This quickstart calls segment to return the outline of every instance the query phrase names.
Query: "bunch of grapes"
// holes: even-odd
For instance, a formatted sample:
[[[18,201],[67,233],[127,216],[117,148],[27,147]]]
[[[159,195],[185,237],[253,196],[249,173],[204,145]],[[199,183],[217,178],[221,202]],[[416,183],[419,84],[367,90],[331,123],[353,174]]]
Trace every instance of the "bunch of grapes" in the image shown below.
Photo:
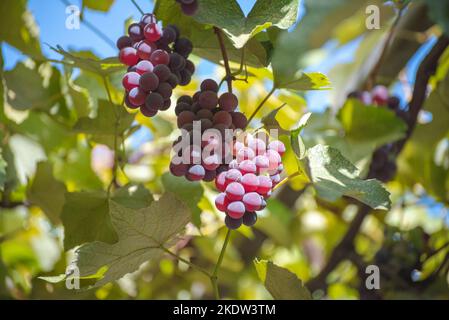
[[[225,224],[230,229],[237,229],[243,224],[247,226],[251,226],[255,224],[257,220],[257,211],[263,210],[266,206],[266,199],[270,197],[273,189],[281,180],[281,174],[283,170],[282,156],[285,152],[285,147],[283,143],[277,140],[269,142],[269,138],[265,135],[255,137],[248,135],[244,138],[244,142],[236,141],[233,148],[234,158],[229,164],[229,170],[221,173],[216,177],[215,182],[216,187],[221,193],[216,197],[215,204],[218,210],[226,213]]]
[[[390,96],[388,89],[385,86],[377,85],[370,91],[359,91],[353,92],[348,95],[348,98],[355,98],[360,100],[364,105],[375,105],[379,107],[386,107],[391,110],[401,119],[406,123],[409,124],[409,120],[408,113],[401,108],[399,98],[395,96]],[[370,167],[370,174],[369,178],[376,178],[384,182],[390,181],[395,175],[397,171],[396,158],[397,150],[397,145],[393,143],[382,146],[373,153],[372,161]]]
[[[178,99],[175,109],[178,128],[183,129],[184,133],[188,134],[189,144],[183,147],[176,155],[177,158],[181,158],[187,155],[187,160],[182,163],[176,163],[172,160],[170,167],[171,173],[176,176],[184,176],[190,181],[194,181],[203,180],[209,182],[214,180],[217,174],[228,169],[225,159],[227,155],[226,150],[230,150],[233,141],[223,141],[228,136],[226,131],[243,130],[247,124],[247,119],[245,115],[239,112],[235,111],[238,105],[238,98],[233,94],[228,92],[218,95],[219,86],[213,79],[206,79],[201,84],[201,90],[195,93],[193,97],[187,96],[183,96]],[[195,129],[200,137],[200,143],[195,145],[193,139],[195,133]],[[174,144],[174,149],[182,140],[183,136],[180,136]],[[202,154],[205,149],[213,151],[205,155]]]
[[[178,2],[180,4],[182,12],[186,15],[190,16],[194,15],[197,11],[199,6],[198,4],[198,0],[176,0],[176,2]]]
[[[125,101],[127,106],[134,109],[140,108],[141,113],[148,117],[155,116],[159,110],[166,110],[170,107],[172,91],[176,86],[189,84],[196,67],[188,58],[193,49],[193,45],[188,39],[180,37],[180,31],[176,26],[170,25],[163,29],[158,26],[156,18],[153,14],[145,14],[138,23],[131,24],[128,29],[128,35],[120,37],[117,42],[117,46],[120,51],[119,58],[122,63],[128,66],[128,71],[123,78],[122,84],[126,91]]]

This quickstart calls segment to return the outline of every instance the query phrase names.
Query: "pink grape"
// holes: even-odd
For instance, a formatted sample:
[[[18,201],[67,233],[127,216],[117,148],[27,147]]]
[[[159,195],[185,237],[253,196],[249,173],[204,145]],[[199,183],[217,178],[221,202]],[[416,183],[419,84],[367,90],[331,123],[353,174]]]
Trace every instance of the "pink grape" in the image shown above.
[[[258,176],[252,173],[248,173],[244,175],[240,180],[241,183],[245,189],[246,192],[256,192],[259,186],[259,181]]]
[[[238,201],[242,199],[244,194],[245,194],[245,190],[243,186],[239,183],[237,182],[233,182],[227,185],[225,192],[226,192],[226,197],[231,201]]]
[[[226,209],[226,213],[229,214],[227,215],[234,219],[238,219],[242,218],[245,212],[245,206],[243,202],[241,201],[235,201],[230,203],[229,203]]]

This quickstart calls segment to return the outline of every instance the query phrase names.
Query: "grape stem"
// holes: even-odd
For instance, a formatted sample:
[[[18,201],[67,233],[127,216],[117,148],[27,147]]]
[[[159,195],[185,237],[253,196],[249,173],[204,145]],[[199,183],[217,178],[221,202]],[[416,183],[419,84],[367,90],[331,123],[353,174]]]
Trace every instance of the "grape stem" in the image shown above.
[[[85,25],[90,30],[105,42],[114,49],[116,49],[116,45],[114,41],[113,41],[105,34],[99,29],[95,26],[86,20],[82,18],[81,19],[81,20]],[[72,5],[69,1],[65,0],[60,0],[63,4],[67,6],[71,6]]]
[[[268,100],[274,93],[276,89],[276,87],[273,87],[263,100],[262,100],[254,111],[248,119],[248,125],[251,121],[264,105]]]
[[[232,93],[232,82],[233,76],[230,68],[228,55],[226,49],[224,41],[223,34],[221,29],[214,26],[214,32],[216,33],[219,43],[221,51],[223,57],[224,65],[226,73],[226,79],[225,77],[228,87],[228,92]]]
[[[140,13],[142,15],[144,15],[144,12],[140,7],[135,0],[131,0],[131,1]]]
[[[111,92],[109,85],[108,80],[106,76],[103,76],[103,80],[106,92],[107,92],[108,99],[110,103],[112,108],[114,108],[115,119],[114,134],[114,139],[113,143],[114,147],[114,161],[112,171],[113,176],[107,190],[107,194],[109,198],[113,186],[117,187],[118,185],[117,179],[118,163],[119,162],[118,155],[118,128],[120,124],[120,112],[117,112],[117,111],[113,102]]]
[[[218,288],[218,274],[221,264],[222,264],[226,249],[230,239],[231,233],[231,229],[228,229],[226,235],[220,254],[216,264],[213,272],[210,278],[216,300],[220,300],[220,296]]]

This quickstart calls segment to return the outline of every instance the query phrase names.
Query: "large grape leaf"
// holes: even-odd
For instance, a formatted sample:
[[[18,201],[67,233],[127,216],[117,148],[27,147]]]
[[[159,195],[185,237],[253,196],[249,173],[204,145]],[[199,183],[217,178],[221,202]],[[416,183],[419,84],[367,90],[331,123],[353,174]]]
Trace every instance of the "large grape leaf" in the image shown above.
[[[0,42],[4,41],[26,54],[36,59],[43,59],[38,37],[38,28],[31,13],[27,9],[27,0],[17,0],[13,1],[0,1]]]
[[[65,195],[66,189],[64,184],[53,177],[53,169],[50,163],[46,162],[40,162],[37,167],[34,179],[27,191],[27,199],[32,204],[40,207],[51,221],[56,224],[60,222],[59,217],[65,201]]]
[[[318,195],[323,198],[330,201],[334,201],[343,196],[348,196],[358,200],[375,209],[383,209],[385,210],[390,208],[391,202],[389,197],[390,193],[384,188],[380,182],[374,179],[364,180],[360,179],[360,170],[345,158],[341,154],[337,149],[319,144],[309,149],[308,149],[304,157],[300,159],[300,164],[303,170],[307,175],[310,181],[313,185]]]
[[[275,300],[311,300],[312,297],[309,291],[303,284],[301,280],[292,272],[284,268],[278,266],[270,261],[254,259],[254,264],[259,277],[264,284],[266,288]]]
[[[13,95],[8,95],[8,101],[11,106],[16,109],[21,110],[37,109],[42,110],[48,110],[62,99],[63,96],[61,91],[60,78],[60,72],[55,68],[45,69],[45,71],[39,72],[37,70],[29,68],[22,63],[18,63],[13,69],[5,72],[4,76],[6,83],[6,87],[14,93]]]
[[[275,72],[274,75],[274,86],[277,88],[282,88],[289,89],[297,91],[316,90],[325,90],[330,89],[331,82],[327,76],[319,72],[304,72],[300,71],[294,75],[290,78],[277,77]]]
[[[98,109],[97,116],[94,118],[84,117],[79,119],[73,128],[76,132],[88,134],[92,135],[92,139],[97,142],[105,144],[113,148],[114,146],[114,140],[116,136],[120,139],[124,132],[129,129],[134,119],[134,115],[127,112],[125,107],[117,105],[112,105],[109,101],[100,99],[98,102]]]
[[[96,275],[100,277],[94,286],[100,286],[120,278],[126,274],[136,271],[142,263],[152,259],[159,259],[164,253],[163,247],[170,247],[176,238],[183,230],[190,219],[191,214],[189,209],[171,193],[165,193],[159,201],[153,202],[150,206],[137,210],[126,208],[113,201],[110,201],[111,219],[119,238],[118,243],[110,244],[102,242],[95,242],[84,245],[77,249],[73,263],[79,269],[81,278]]]
[[[162,176],[162,182],[164,186],[165,192],[169,192],[174,194],[188,206],[192,214],[191,220],[197,227],[201,226],[201,211],[198,205],[203,195],[204,190],[200,183],[196,182],[193,183],[188,181],[182,177],[175,177],[169,173],[167,173]]]
[[[117,235],[112,225],[110,213],[110,204],[108,194],[102,191],[94,191],[90,192],[80,192],[66,193],[65,197],[66,201],[62,210],[61,217],[65,229],[64,246],[66,250],[87,242],[98,241],[113,243],[117,241]],[[135,209],[139,209],[148,206],[153,200],[152,196],[146,189],[141,186],[128,185],[115,191],[112,198],[115,202],[127,207]]]
[[[246,18],[238,3],[234,0],[223,1],[221,0],[199,0],[199,11],[194,16],[195,20],[201,23],[213,25],[222,29],[229,37],[236,48],[242,48],[248,41],[252,37],[258,33],[270,27],[274,26],[283,29],[288,29],[296,22],[298,9],[298,0],[258,0]]]
[[[351,141],[370,143],[374,146],[379,147],[383,145],[400,139],[404,137],[407,129],[406,123],[396,116],[394,112],[384,108],[373,106],[366,106],[358,100],[354,99],[349,99],[340,111],[338,117],[342,124],[347,138]]]
[[[180,5],[174,0],[160,0],[156,2],[154,11],[159,20],[163,21],[164,25],[174,24],[180,28],[182,37],[186,37],[190,39],[194,46],[194,54],[216,63],[222,62],[222,56],[216,34],[210,26],[204,25],[196,21],[191,17],[184,15],[180,9]],[[263,33],[259,33],[248,41],[245,46],[245,63],[250,66],[259,67],[264,67],[268,66],[271,53],[273,46],[270,39],[265,37]],[[227,51],[229,60],[240,64],[242,54],[242,50],[234,47],[228,37],[224,37],[224,41]]]

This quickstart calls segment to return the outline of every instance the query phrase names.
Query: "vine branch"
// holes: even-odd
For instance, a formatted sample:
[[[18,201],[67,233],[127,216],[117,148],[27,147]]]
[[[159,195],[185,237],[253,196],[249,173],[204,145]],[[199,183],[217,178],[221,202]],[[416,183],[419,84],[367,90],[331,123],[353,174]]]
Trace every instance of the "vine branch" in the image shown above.
[[[135,0],[131,0],[131,1],[140,13],[140,14],[144,15],[144,12],[140,7]]]
[[[230,68],[228,55],[226,49],[223,36],[222,30],[219,28],[214,26],[214,32],[216,33],[220,47],[224,62],[224,65],[226,73],[226,80],[228,88],[228,91],[232,93],[232,78],[233,76]]]
[[[248,119],[248,123],[252,122],[251,121],[264,105],[268,100],[274,93],[276,89],[277,88],[273,87],[263,100],[262,100],[251,115]]]
[[[215,297],[218,301],[220,298],[218,287],[218,273],[224,257],[226,249],[230,239],[231,231],[232,230],[228,229],[226,235],[220,254],[212,274],[210,277],[211,283],[214,291]]]

